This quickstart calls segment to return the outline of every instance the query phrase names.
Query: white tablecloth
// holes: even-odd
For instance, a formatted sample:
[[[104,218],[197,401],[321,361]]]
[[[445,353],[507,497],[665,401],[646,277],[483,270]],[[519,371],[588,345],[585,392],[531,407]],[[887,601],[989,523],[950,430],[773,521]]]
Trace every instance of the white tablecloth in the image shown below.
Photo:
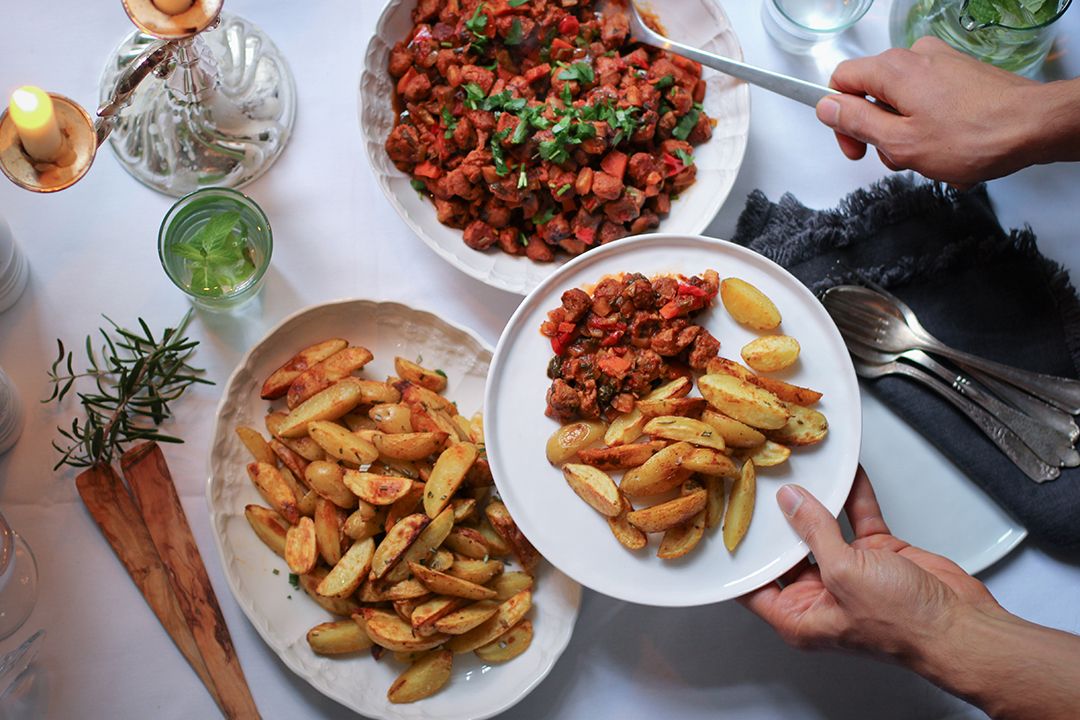
[[[189,304],[162,274],[154,247],[158,226],[173,199],[143,187],[126,173],[104,148],[86,179],[62,193],[42,197],[0,181],[0,206],[31,264],[30,284],[17,305],[0,315],[0,364],[21,390],[27,412],[25,432],[14,449],[0,457],[0,502],[7,519],[31,544],[40,568],[40,599],[24,628],[0,645],[5,653],[39,627],[49,634],[29,673],[33,683],[17,702],[0,705],[0,716],[61,719],[210,718],[219,713],[149,610],[77,497],[72,470],[53,472],[56,426],[70,423],[75,409],[38,402],[50,394],[45,370],[56,357],[58,337],[75,350],[109,318],[126,327],[143,318],[155,329],[180,320]],[[291,64],[300,100],[294,136],[275,167],[246,190],[266,210],[274,225],[276,245],[261,314],[240,319],[197,316],[188,332],[201,343],[196,362],[217,385],[196,388],[179,403],[170,429],[188,442],[164,449],[258,705],[265,718],[346,718],[356,716],[294,675],[265,645],[234,602],[220,570],[204,498],[207,439],[221,387],[245,350],[279,319],[306,305],[349,296],[388,298],[437,311],[475,330],[493,344],[521,298],[488,287],[454,269],[412,234],[379,192],[361,146],[357,117],[357,85],[363,54],[382,5],[374,0],[297,2],[229,0],[226,10],[255,22],[273,39]],[[573,640],[548,678],[502,718],[555,718],[970,718],[983,714],[902,669],[847,657],[790,651],[764,624],[733,602],[683,610],[629,605],[586,591]],[[706,234],[729,237],[749,191],[761,188],[773,201],[788,191],[813,208],[827,208],[887,173],[875,156],[849,163],[810,109],[754,88],[748,149],[734,190]],[[0,46],[0,88],[4,97],[19,84],[32,83],[95,108],[103,62],[132,27],[118,0],[95,2],[4,2],[4,41]],[[1031,225],[1046,256],[1080,271],[1076,223],[1080,192],[1080,166],[1035,167],[989,185],[1004,226]],[[1080,628],[1075,601],[1080,595],[1080,553],[1050,553],[1027,541],[980,576],[1006,608],[1032,621],[1075,632]],[[759,0],[729,0],[726,5],[747,61],[822,82],[843,55],[875,53],[887,48],[888,1],[879,0],[832,54],[816,59],[786,55],[769,42],[759,20]],[[894,459],[928,452],[902,433],[890,448],[862,458],[880,482],[903,482]],[[1064,18],[1053,71],[1061,76],[1080,75],[1080,10]]]

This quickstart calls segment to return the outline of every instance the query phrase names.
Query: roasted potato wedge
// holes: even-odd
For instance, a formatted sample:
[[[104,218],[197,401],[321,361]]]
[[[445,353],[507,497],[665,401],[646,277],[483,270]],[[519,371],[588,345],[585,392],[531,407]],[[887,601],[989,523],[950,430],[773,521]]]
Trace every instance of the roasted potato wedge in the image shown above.
[[[261,390],[261,398],[270,400],[285,396],[293,380],[306,370],[349,345],[346,340],[338,338],[332,338],[306,348],[297,353],[265,380]]]
[[[688,522],[704,509],[707,501],[707,491],[703,489],[688,495],[685,495],[647,507],[635,510],[627,514],[627,519],[630,524],[647,534],[663,532],[675,526]]]
[[[456,654],[472,651],[495,640],[506,632],[521,619],[531,607],[532,601],[532,594],[531,589],[524,589],[500,604],[497,613],[475,628],[460,635],[450,636],[446,643],[445,647]]]
[[[530,645],[533,635],[533,625],[528,619],[522,619],[505,633],[486,645],[476,648],[475,653],[478,657],[486,662],[506,662],[524,653]]]
[[[294,379],[286,393],[287,407],[293,408],[344,377],[361,368],[373,359],[372,353],[364,347],[348,347],[342,349],[306,370]]]
[[[720,282],[720,298],[726,310],[737,322],[748,325],[759,330],[773,330],[781,324],[782,317],[774,303],[761,290],[749,283],[738,278],[726,278]]]
[[[694,450],[694,446],[686,442],[676,442],[660,450],[639,467],[628,470],[623,476],[619,485],[620,491],[630,497],[639,497],[656,495],[680,486],[693,472],[682,467],[682,459]]]
[[[285,557],[285,544],[286,534],[291,526],[280,514],[273,510],[254,504],[250,504],[245,507],[245,516],[257,536],[276,554],[283,558]]]
[[[575,493],[598,512],[605,516],[612,517],[618,514],[621,505],[619,499],[619,490],[614,481],[608,474],[594,467],[578,463],[567,463],[562,468],[564,477]]]
[[[805,446],[815,444],[824,439],[828,430],[828,421],[822,413],[812,408],[788,403],[787,407],[790,413],[789,420],[782,427],[765,432],[769,439],[785,445]]]
[[[295,493],[283,478],[277,467],[256,461],[248,464],[246,468],[250,479],[268,504],[284,518],[291,526],[299,522],[300,516]]]
[[[663,440],[653,440],[644,442],[619,445],[614,447],[594,448],[587,448],[578,452],[577,460],[582,463],[590,465],[606,472],[620,471],[641,465],[669,443]]]
[[[401,379],[422,387],[436,393],[441,393],[445,391],[448,379],[445,374],[439,371],[428,370],[419,364],[400,357],[394,357],[395,372]]]
[[[620,511],[616,516],[607,518],[610,527],[617,540],[625,547],[631,550],[638,550],[646,546],[648,539],[644,532],[634,526],[628,521],[627,516],[634,508],[626,496],[620,495],[621,506]]]
[[[721,374],[708,374],[699,378],[698,387],[710,406],[726,415],[758,429],[776,429],[784,426],[791,415],[787,406],[773,394],[758,386],[731,375]]]
[[[788,335],[770,335],[756,338],[745,345],[741,350],[740,354],[746,364],[756,372],[773,372],[782,370],[794,364],[798,359],[800,351],[800,345],[796,339]]]
[[[429,697],[440,689],[449,679],[451,675],[453,653],[447,650],[434,650],[416,661],[397,678],[388,692],[388,698],[393,704],[410,703]]]
[[[367,649],[374,644],[363,628],[351,619],[343,619],[321,623],[308,631],[306,638],[310,647],[315,653],[326,655],[349,653]]]
[[[602,439],[607,428],[606,424],[600,421],[580,420],[559,427],[549,438],[546,445],[546,453],[548,461],[554,465],[558,465],[572,458],[582,450]]]
[[[281,423],[278,433],[281,437],[297,437],[306,434],[308,422],[319,420],[336,420],[359,405],[362,400],[362,393],[358,383],[340,382],[334,384],[293,408]]]
[[[675,442],[687,442],[698,447],[706,447],[721,451],[726,450],[726,444],[723,437],[712,425],[696,419],[671,415],[656,416],[648,421],[644,429],[644,433],[654,438],[658,438]]]
[[[754,510],[756,494],[756,472],[752,461],[747,461],[743,466],[739,479],[734,483],[725,516],[722,531],[725,545],[729,551],[733,552],[744,537],[749,527]]]
[[[478,447],[468,442],[461,442],[448,448],[441,453],[436,461],[423,492],[423,503],[425,512],[433,518],[444,510],[449,504],[452,497],[461,485],[478,456]]]

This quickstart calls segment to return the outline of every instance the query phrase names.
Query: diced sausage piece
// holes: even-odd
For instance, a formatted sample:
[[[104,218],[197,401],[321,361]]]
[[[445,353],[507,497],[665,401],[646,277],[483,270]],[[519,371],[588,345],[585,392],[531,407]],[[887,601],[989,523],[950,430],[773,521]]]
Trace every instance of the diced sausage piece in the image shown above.
[[[427,22],[436,18],[438,14],[442,0],[419,0],[416,7],[413,12],[413,24]]]
[[[592,186],[592,191],[597,197],[608,200],[614,200],[618,198],[622,192],[624,186],[622,181],[603,171],[594,172]]]
[[[564,319],[568,322],[576,322],[582,318],[592,307],[592,301],[587,293],[579,288],[572,288],[567,290],[562,294],[561,299],[562,307],[564,311]]]
[[[527,257],[536,262],[552,262],[555,258],[555,254],[552,248],[547,244],[534,237],[530,239],[525,249]]]
[[[478,250],[485,250],[497,241],[497,231],[489,225],[481,220],[473,220],[466,228],[463,234],[464,241],[468,247]]]
[[[391,75],[396,78],[402,77],[413,64],[413,57],[411,53],[404,43],[398,42],[391,51],[389,59],[388,68]]]
[[[601,32],[601,40],[607,48],[614,49],[620,46],[625,42],[629,32],[629,22],[625,14],[621,13],[614,13],[605,20]]]
[[[417,102],[424,99],[429,95],[431,88],[431,82],[427,75],[422,73],[418,73],[408,80],[402,92],[404,99],[408,102]]]
[[[387,153],[394,163],[413,164],[423,161],[426,150],[425,146],[420,142],[419,135],[414,127],[408,124],[400,124],[393,129],[389,135],[386,144]]]
[[[627,236],[628,232],[626,228],[619,224],[605,220],[600,227],[598,235],[600,243],[605,244],[622,238]]]
[[[462,77],[465,83],[476,83],[483,91],[485,96],[490,92],[495,81],[495,74],[491,71],[477,65],[467,65],[462,68]]]

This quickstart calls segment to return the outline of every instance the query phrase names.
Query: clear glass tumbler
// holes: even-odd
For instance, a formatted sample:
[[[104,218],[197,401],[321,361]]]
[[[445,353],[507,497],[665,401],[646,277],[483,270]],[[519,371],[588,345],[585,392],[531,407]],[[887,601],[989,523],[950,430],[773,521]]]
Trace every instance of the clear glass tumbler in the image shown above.
[[[993,2],[972,3],[967,0],[895,0],[890,12],[890,42],[897,47],[909,47],[920,37],[931,35],[938,37],[957,49],[981,60],[1015,73],[1030,77],[1040,69],[1047,56],[1056,36],[1055,23],[1070,6],[1072,0],[1046,0],[1036,13],[1017,14],[1004,11],[1005,4]]]
[[[158,246],[161,263],[170,280],[188,295],[195,306],[214,311],[225,311],[235,309],[255,298],[262,287],[265,273],[270,263],[273,246],[272,230],[267,216],[250,197],[233,189],[215,187],[198,190],[185,196],[176,202],[164,218],[159,233]]]
[[[38,578],[36,562],[32,553],[22,538],[10,526],[0,512],[0,640],[7,638],[19,629],[30,614],[36,601]]]
[[[761,12],[763,25],[771,39],[784,50],[795,53],[809,53],[817,47],[834,39],[860,19],[872,5],[872,0],[763,0]]]

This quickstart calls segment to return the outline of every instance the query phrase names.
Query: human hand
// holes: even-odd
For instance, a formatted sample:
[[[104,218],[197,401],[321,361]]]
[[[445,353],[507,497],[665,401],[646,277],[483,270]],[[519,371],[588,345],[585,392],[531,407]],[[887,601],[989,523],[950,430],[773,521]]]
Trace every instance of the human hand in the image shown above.
[[[788,484],[777,493],[777,501],[797,533],[808,543],[817,563],[803,562],[779,580],[739,598],[739,602],[770,624],[787,644],[800,649],[840,649],[908,663],[937,639],[943,637],[960,614],[977,607],[993,614],[1004,612],[983,585],[951,561],[905,543],[890,534],[866,474],[860,466],[845,508],[856,538],[849,546],[842,536],[839,525],[825,507],[802,488]]]
[[[929,178],[964,187],[1012,173],[1031,164],[1048,161],[1045,143],[1047,102],[1035,99],[1043,84],[1019,76],[961,53],[936,37],[922,37],[910,49],[894,48],[876,56],[847,60],[837,66],[829,85],[844,94],[826,97],[817,104],[818,119],[835,130],[842,152],[853,161],[864,157],[868,144],[875,146],[883,163],[892,170],[912,169]],[[863,98],[869,95],[897,109],[896,115]]]

